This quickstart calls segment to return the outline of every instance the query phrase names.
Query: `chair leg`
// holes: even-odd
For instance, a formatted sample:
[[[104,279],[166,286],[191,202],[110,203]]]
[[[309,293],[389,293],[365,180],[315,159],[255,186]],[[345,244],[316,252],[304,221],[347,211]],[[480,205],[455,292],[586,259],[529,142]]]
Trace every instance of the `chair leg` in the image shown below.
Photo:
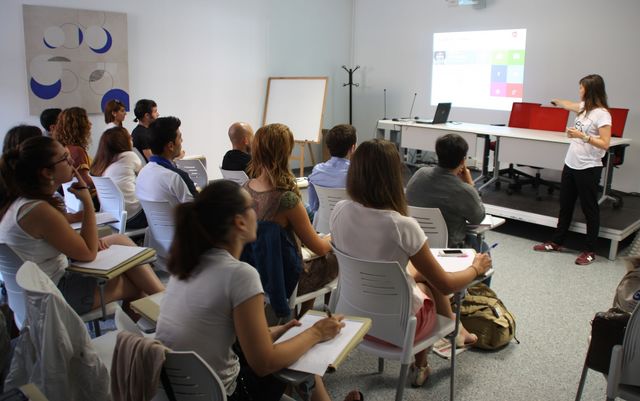
[[[378,358],[378,373],[383,373],[384,369],[384,359],[382,358]]]
[[[98,319],[92,321],[94,329],[94,332],[96,337],[100,337],[101,335],[101,331],[99,321]]]
[[[406,385],[407,376],[408,372],[408,364],[402,364],[401,367],[400,374],[397,387],[395,401],[402,401],[404,389]]]
[[[580,379],[578,389],[576,395],[575,401],[580,401],[586,379],[587,374],[589,369],[585,361]]]

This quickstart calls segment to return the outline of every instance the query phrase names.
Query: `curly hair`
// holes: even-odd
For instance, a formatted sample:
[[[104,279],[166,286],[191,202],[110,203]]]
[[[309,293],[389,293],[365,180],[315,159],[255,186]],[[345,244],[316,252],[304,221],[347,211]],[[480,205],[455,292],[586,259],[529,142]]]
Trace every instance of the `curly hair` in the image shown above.
[[[91,136],[90,129],[90,124],[86,110],[79,107],[74,107],[63,110],[59,116],[53,136],[57,140],[64,146],[71,145],[75,145],[87,149],[89,145]]]
[[[280,190],[291,191],[300,197],[300,193],[296,184],[295,177],[288,168],[289,158],[292,152],[294,145],[294,138],[290,128],[283,124],[275,123],[261,127],[256,133],[252,143],[251,160],[248,167],[248,172],[251,177],[259,177],[263,172],[266,174],[271,185]]]

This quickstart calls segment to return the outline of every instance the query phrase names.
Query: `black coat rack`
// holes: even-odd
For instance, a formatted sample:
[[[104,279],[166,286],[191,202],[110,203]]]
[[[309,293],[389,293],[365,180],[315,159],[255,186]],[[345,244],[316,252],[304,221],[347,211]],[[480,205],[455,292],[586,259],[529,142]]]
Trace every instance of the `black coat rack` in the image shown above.
[[[349,82],[342,85],[345,86],[349,86],[349,124],[353,125],[352,124],[352,90],[354,86],[358,88],[359,84],[353,82],[353,73],[359,69],[360,67],[358,64],[354,69],[350,69],[343,65],[342,67],[348,74],[348,76]]]

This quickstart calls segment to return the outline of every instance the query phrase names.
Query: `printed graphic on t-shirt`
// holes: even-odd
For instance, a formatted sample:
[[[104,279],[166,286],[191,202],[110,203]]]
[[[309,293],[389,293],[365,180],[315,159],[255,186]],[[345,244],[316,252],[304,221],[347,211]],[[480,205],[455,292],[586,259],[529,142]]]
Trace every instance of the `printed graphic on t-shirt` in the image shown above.
[[[584,117],[583,118],[575,120],[575,128],[582,132],[583,133],[587,133],[590,129],[590,128],[593,123],[593,122],[590,118]]]

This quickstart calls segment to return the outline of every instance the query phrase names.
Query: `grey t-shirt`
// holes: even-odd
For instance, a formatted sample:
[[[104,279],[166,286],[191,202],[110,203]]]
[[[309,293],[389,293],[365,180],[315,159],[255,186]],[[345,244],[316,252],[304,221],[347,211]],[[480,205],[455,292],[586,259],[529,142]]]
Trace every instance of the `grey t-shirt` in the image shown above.
[[[467,230],[467,224],[480,224],[484,218],[485,212],[483,204],[476,189],[463,181],[447,169],[438,166],[420,168],[412,177],[407,185],[406,194],[408,204],[412,206],[434,208],[439,208],[446,222],[449,237],[447,245],[454,247],[463,245]]]
[[[237,260],[225,250],[214,248],[203,255],[193,275],[185,280],[179,280],[172,275],[161,304],[156,336],[165,346],[177,351],[195,351],[207,362],[218,375],[225,386],[227,394],[232,394],[235,389],[235,380],[239,372],[240,367],[238,358],[231,348],[236,339],[233,317],[233,309],[252,297],[263,292],[259,274],[251,265]]]

